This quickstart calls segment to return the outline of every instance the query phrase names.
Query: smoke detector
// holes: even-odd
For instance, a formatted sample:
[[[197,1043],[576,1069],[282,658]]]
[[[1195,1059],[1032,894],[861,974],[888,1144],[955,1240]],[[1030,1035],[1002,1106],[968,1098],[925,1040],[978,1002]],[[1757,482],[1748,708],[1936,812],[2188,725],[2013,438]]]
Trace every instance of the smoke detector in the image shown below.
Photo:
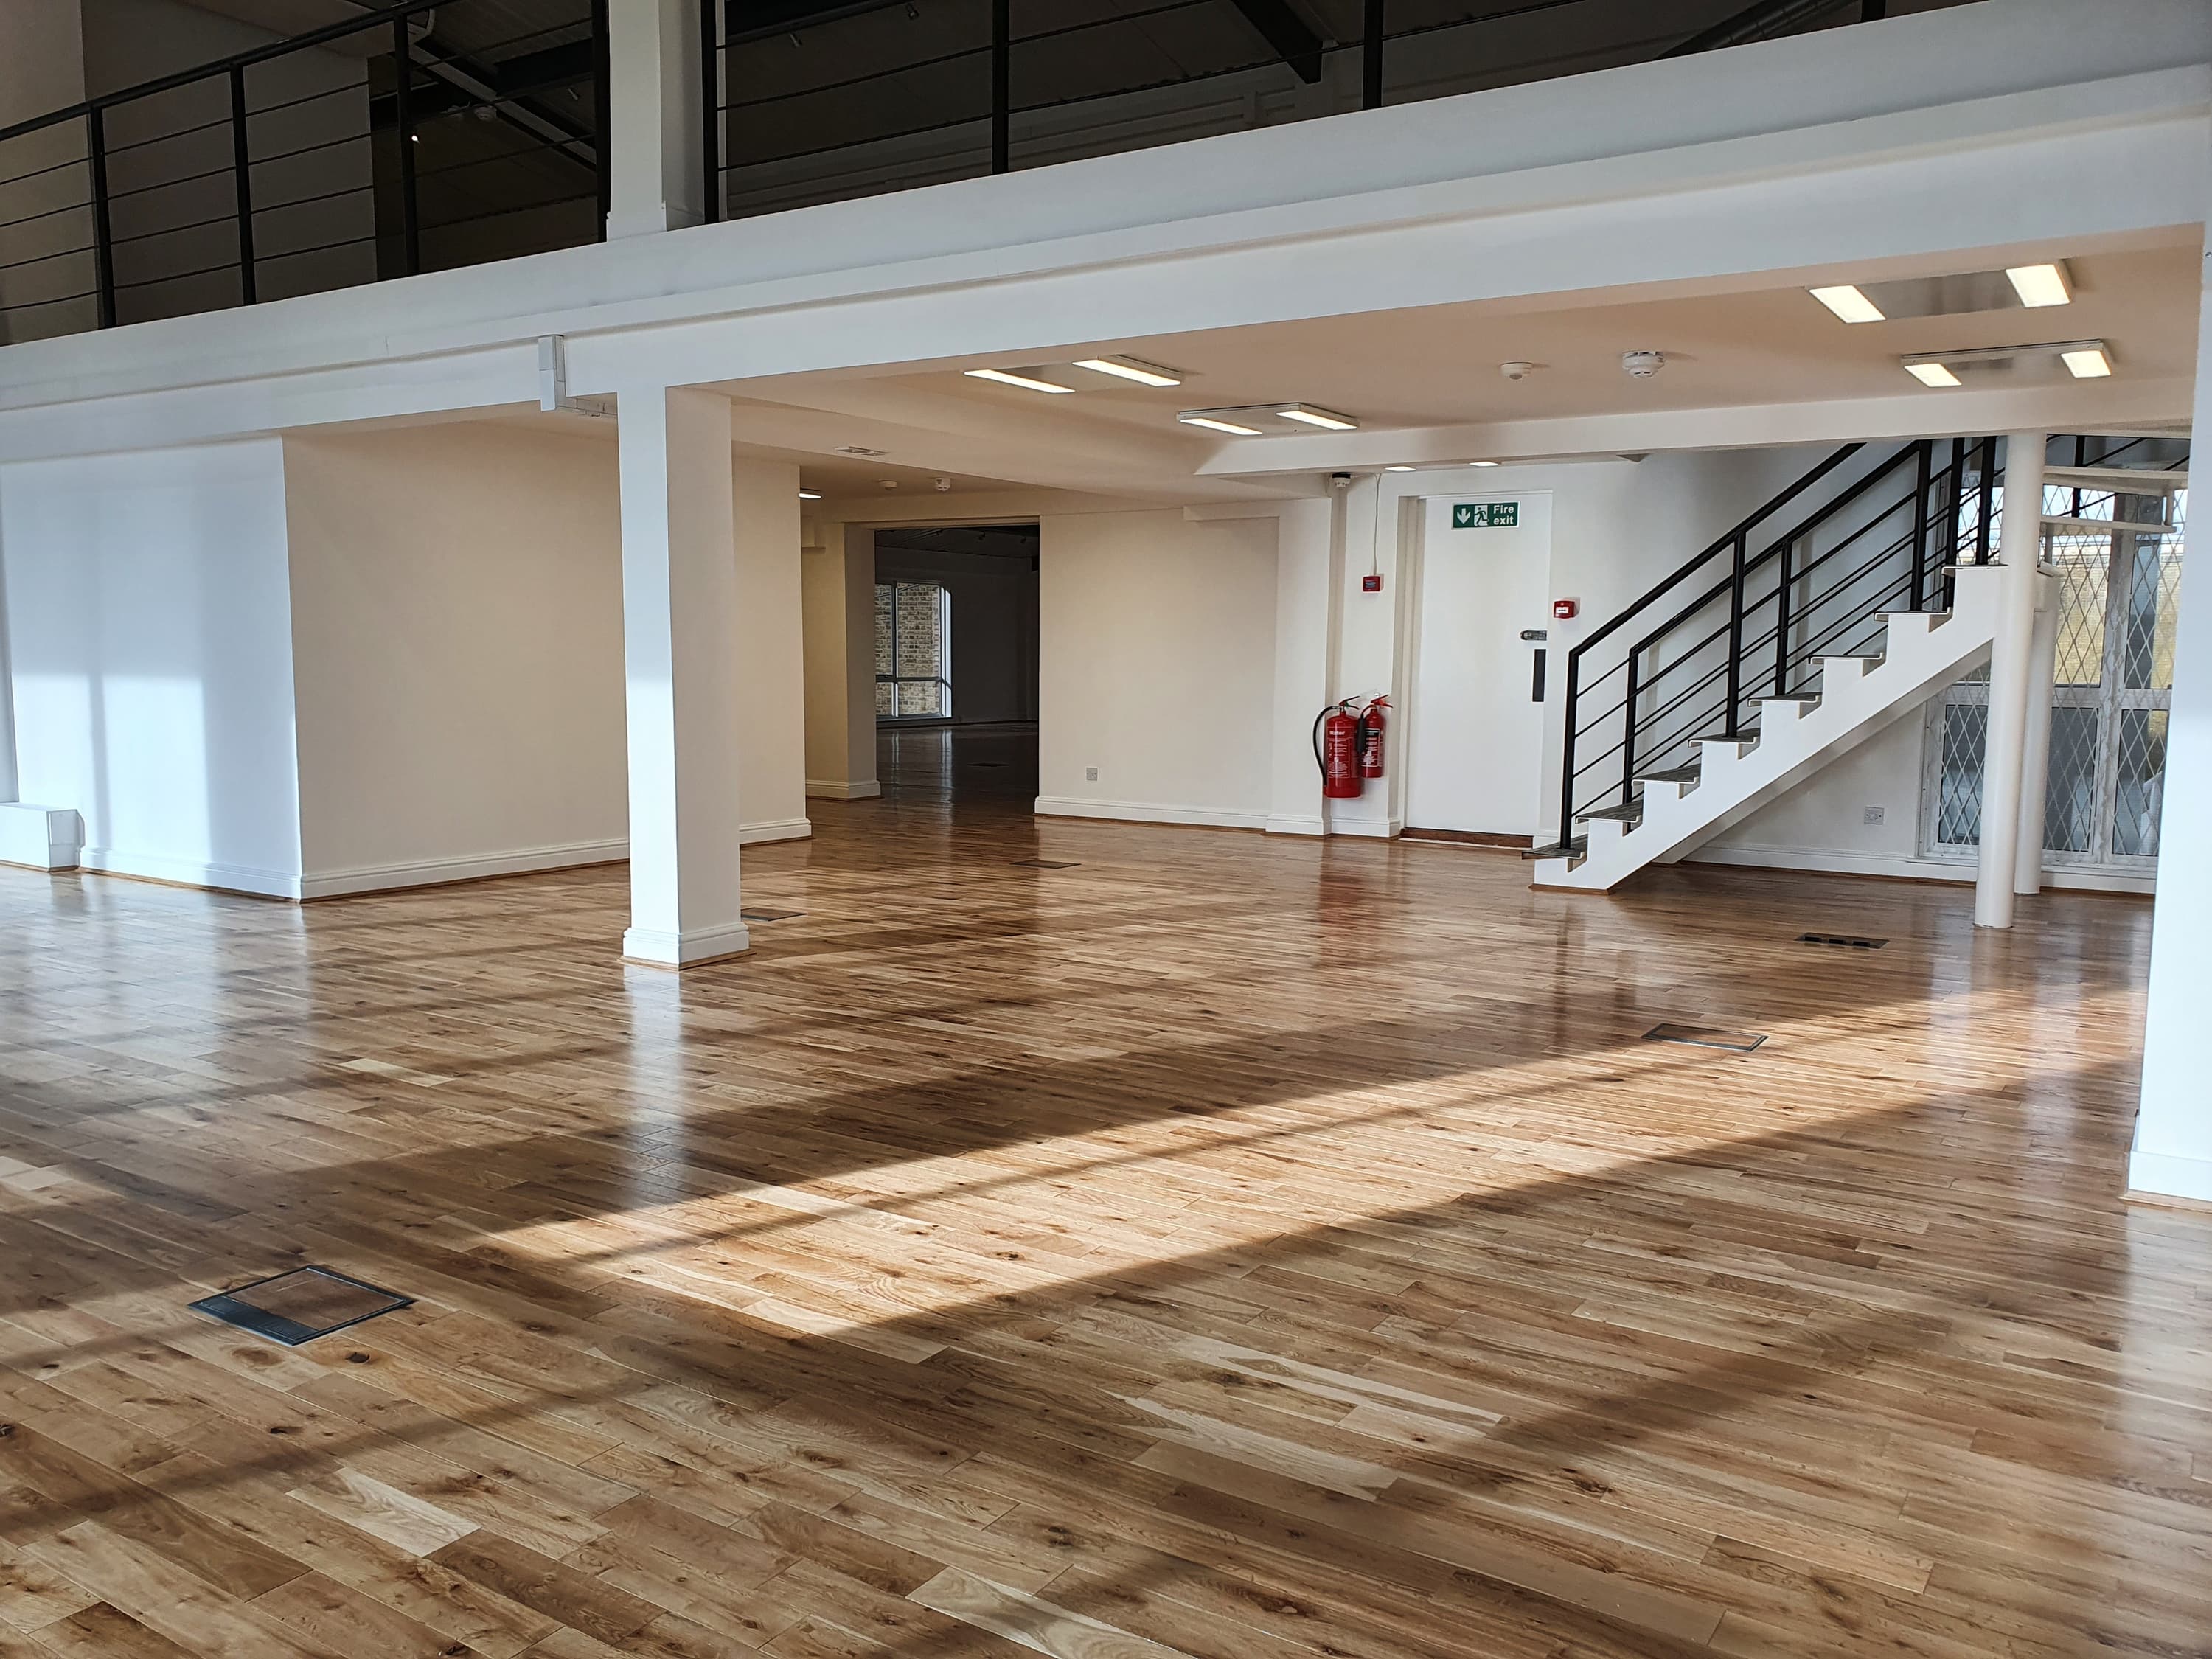
[[[1664,366],[1666,360],[1663,353],[1654,350],[1632,350],[1623,354],[1620,363],[1624,372],[1634,379],[1649,379],[1656,376]]]
[[[1538,368],[1534,363],[1523,361],[1512,361],[1500,363],[1498,368],[1502,376],[1510,381],[1517,382],[1525,379]]]
[[[949,492],[952,488],[952,481],[950,477],[939,475],[934,478],[934,487],[939,493]]]

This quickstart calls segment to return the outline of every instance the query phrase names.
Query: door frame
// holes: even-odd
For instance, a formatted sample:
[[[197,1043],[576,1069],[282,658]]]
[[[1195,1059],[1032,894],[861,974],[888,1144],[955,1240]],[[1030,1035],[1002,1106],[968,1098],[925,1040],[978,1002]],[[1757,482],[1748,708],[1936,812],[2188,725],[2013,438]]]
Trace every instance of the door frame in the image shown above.
[[[1411,526],[1401,527],[1401,547],[1413,550],[1411,558],[1400,560],[1405,589],[1401,615],[1406,647],[1401,655],[1401,682],[1393,694],[1394,703],[1402,713],[1404,758],[1395,813],[1410,831],[1444,839],[1464,839],[1477,844],[1515,847],[1536,845],[1536,836],[1522,836],[1508,832],[1461,832],[1413,824],[1410,816],[1414,735],[1421,718],[1419,698],[1413,695],[1419,676],[1429,540],[1430,504],[1434,501],[1468,502],[1521,501],[1541,495],[1547,501],[1547,538],[1540,576],[1542,591],[1549,594],[1556,538],[1556,489],[1546,486],[1522,489],[1496,488],[1428,491],[1400,498],[1413,507]],[[1545,757],[1550,740],[1548,713],[1558,677],[1547,655],[1546,698],[1539,707],[1539,763],[1530,787],[1530,821],[1540,826],[1543,813]],[[1554,643],[1548,636],[1540,647],[1549,653]],[[1548,635],[1552,628],[1548,617],[1543,620]]]

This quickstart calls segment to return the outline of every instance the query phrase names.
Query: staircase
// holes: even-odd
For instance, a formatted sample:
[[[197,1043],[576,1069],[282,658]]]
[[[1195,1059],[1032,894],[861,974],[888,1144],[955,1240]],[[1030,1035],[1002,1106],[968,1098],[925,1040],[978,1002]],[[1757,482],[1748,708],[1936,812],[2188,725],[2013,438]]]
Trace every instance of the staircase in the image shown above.
[[[1749,817],[1987,660],[1993,638],[1999,572],[1990,562],[1998,500],[1996,441],[1950,441],[1944,466],[1935,440],[1910,443],[1886,454],[1844,446],[1573,648],[1566,659],[1559,840],[1531,853],[1538,886],[1608,891],[1652,862],[1670,861]]]

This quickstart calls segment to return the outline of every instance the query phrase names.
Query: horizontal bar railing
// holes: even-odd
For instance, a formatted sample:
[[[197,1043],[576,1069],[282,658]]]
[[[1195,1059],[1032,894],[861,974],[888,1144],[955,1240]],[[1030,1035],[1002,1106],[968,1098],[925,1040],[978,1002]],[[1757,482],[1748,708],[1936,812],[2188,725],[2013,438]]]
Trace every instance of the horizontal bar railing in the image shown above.
[[[1680,747],[1698,735],[1741,735],[1744,718],[1760,697],[1796,696],[1818,656],[1843,654],[1875,637],[1883,610],[1949,605],[1949,569],[1960,561],[1987,562],[1999,479],[1993,440],[1954,441],[1949,465],[1936,466],[1936,440],[1902,445],[1835,492],[1786,520],[1783,515],[1853,456],[1859,446],[1841,447],[1654,585],[1568,653],[1558,846],[1571,845],[1577,821],[1614,798],[1632,803],[1638,777],[1671,763]]]

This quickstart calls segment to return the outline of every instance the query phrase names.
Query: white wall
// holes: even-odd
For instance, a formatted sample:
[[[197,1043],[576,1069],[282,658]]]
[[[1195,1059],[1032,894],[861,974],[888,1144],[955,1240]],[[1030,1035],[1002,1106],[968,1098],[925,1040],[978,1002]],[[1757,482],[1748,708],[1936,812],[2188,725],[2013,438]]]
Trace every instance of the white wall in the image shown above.
[[[1041,521],[1040,812],[1261,828],[1269,817],[1273,702],[1277,523],[1267,519],[1191,524],[1178,509],[1044,516]]]
[[[284,896],[296,895],[301,870],[282,446],[270,440],[0,467],[0,540],[24,798],[83,815],[86,867]]]
[[[614,446],[550,422],[539,428],[477,422],[286,440],[299,698],[302,835],[308,896],[623,857],[627,845],[619,537]]]

